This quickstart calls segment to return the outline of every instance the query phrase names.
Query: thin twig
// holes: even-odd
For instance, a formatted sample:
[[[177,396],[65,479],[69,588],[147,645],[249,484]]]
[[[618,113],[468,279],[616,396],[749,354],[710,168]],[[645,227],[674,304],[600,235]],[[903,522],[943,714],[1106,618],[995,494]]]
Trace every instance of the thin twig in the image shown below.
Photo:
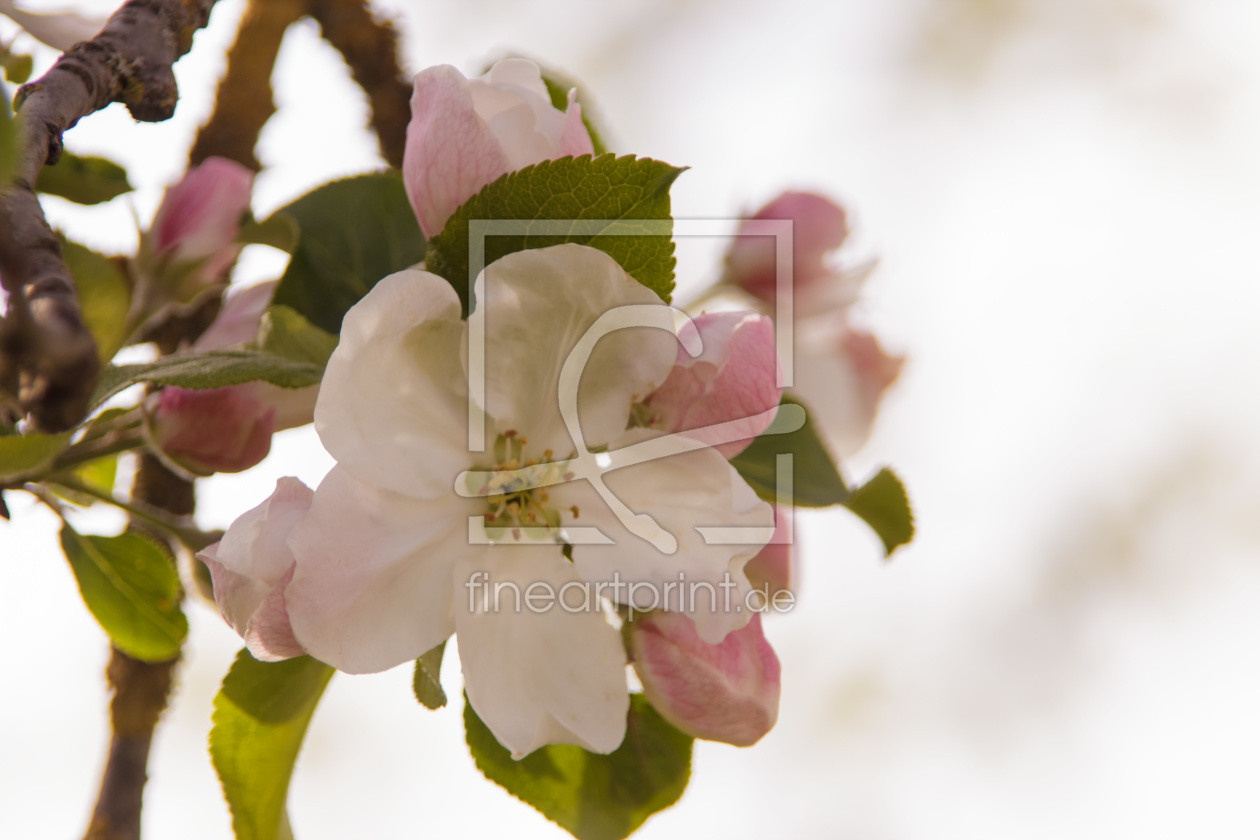
[[[0,277],[9,296],[9,310],[0,333],[0,376],[11,381],[16,375],[19,401],[38,427],[54,432],[73,428],[87,413],[100,365],[95,346],[82,318],[72,277],[62,260],[58,241],[46,221],[32,187],[43,165],[56,163],[62,151],[62,134],[84,117],[116,101],[124,102],[136,120],[162,121],[172,116],[178,96],[172,64],[190,49],[193,33],[205,25],[216,0],[127,0],[94,39],[76,44],[41,78],[19,89],[17,123],[21,150],[13,184],[0,191]]]
[[[165,535],[177,539],[192,552],[200,551],[218,539],[217,533],[209,534],[196,528],[190,516],[175,516],[155,507],[137,501],[128,502],[115,498],[112,494],[84,483],[70,476],[60,475],[49,479],[50,483],[70,491],[94,498],[117,507],[157,529]]]
[[[227,70],[218,87],[214,111],[206,124],[201,127],[190,152],[190,165],[198,165],[210,156],[226,157],[258,172],[262,168],[254,153],[260,130],[276,110],[272,95],[271,76],[284,35],[289,26],[307,12],[307,0],[250,0],[242,19],[237,38],[227,56]]]
[[[149,663],[134,659],[113,647],[106,673],[113,695],[110,706],[111,742],[98,801],[84,840],[139,840],[143,788],[147,780],[147,763],[156,724],[168,701],[176,659],[165,662]]]
[[[140,840],[140,817],[147,774],[147,764],[154,728],[167,703],[173,674],[178,658],[166,662],[148,663],[134,660],[114,647],[106,674],[114,694],[110,707],[111,743],[93,816],[84,840]],[[140,455],[132,496],[137,504],[150,510],[157,509],[178,518],[191,518],[195,505],[193,485],[170,472],[151,454]],[[165,540],[164,534],[134,520],[131,525]]]
[[[401,169],[410,114],[411,83],[398,63],[398,34],[391,23],[374,19],[365,0],[310,0],[310,14],[320,23],[322,36],[343,55],[354,79],[367,94],[372,113],[371,124],[377,136],[382,155],[391,166]]]

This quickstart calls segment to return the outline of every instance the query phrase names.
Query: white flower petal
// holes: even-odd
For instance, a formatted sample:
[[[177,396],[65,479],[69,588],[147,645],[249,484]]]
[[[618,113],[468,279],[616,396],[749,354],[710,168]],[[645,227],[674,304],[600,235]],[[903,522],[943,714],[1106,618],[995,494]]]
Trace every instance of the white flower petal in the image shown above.
[[[274,493],[265,501],[236,519],[220,541],[199,554],[211,571],[214,580],[216,601],[224,618],[241,636],[245,635],[250,620],[293,564],[294,559],[286,544],[288,534],[310,507],[313,492],[296,478],[284,477],[277,481]]]
[[[706,448],[606,472],[603,479],[610,492],[635,514],[647,514],[677,541],[677,551],[668,555],[628,529],[586,480],[553,487],[550,494],[556,509],[579,507],[576,521],[566,517],[565,526],[595,526],[613,542],[609,545],[577,544],[573,550],[574,564],[584,581],[619,581],[640,584],[633,594],[625,587],[609,595],[644,609],[659,608],[691,615],[701,638],[709,644],[719,644],[729,631],[743,627],[751,617],[744,600],[750,587],[742,569],[769,538],[774,524],[772,507],[760,499],[716,450]],[[698,527],[740,527],[764,530],[764,540],[755,544],[707,544]],[[610,447],[612,451],[658,436],[647,429],[632,429]]]
[[[550,104],[550,97],[541,75],[541,68],[535,63],[527,59],[517,58],[509,58],[498,61],[481,79],[494,85],[512,86],[520,89],[521,93],[546,100]]]
[[[16,8],[12,0],[0,0],[0,14],[9,17],[36,39],[47,45],[63,52],[68,51],[75,43],[92,39],[103,29],[107,21],[100,18],[91,18],[71,12],[44,14],[37,14]]]
[[[448,282],[430,273],[410,270],[385,277],[347,313],[343,322],[340,342],[328,363],[314,412],[314,424],[324,446],[339,464],[369,484],[418,497],[448,496],[459,472],[468,467],[466,383],[461,375],[460,351],[464,331],[458,298]]]
[[[296,638],[315,657],[347,673],[379,672],[417,657],[448,638],[455,627],[449,591],[453,564],[470,551],[467,539],[467,516],[480,510],[477,502],[459,499],[450,493],[440,499],[420,500],[363,483],[340,465],[332,470],[317,489],[309,514],[297,525],[288,541],[298,565],[286,594],[287,607]]]
[[[608,624],[597,599],[591,599],[572,565],[563,558],[558,545],[505,546],[490,547],[457,565],[454,586],[456,634],[469,702],[496,737],[517,759],[552,742],[572,744],[605,754],[617,748],[624,736],[628,702],[625,655],[618,632]],[[542,609],[546,591],[555,597],[548,609]],[[531,583],[540,600],[528,600]]]
[[[523,59],[506,59],[496,63],[484,77],[470,81],[468,88],[478,115],[487,123],[508,159],[510,167],[514,170],[560,156],[566,123],[566,114],[553,106],[538,65]]]
[[[487,338],[485,407],[501,432],[512,428],[529,438],[536,452],[551,448],[559,458],[573,451],[573,443],[563,425],[559,404],[560,371],[567,357],[590,327],[607,312],[623,305],[663,305],[658,296],[624,272],[615,260],[597,249],[571,244],[512,253],[488,266],[476,282],[477,305],[484,308]],[[642,400],[665,380],[672,368],[677,345],[672,333],[661,328],[639,327],[614,331],[599,341],[582,371],[578,399],[580,423],[587,447],[601,446],[622,433],[627,425],[631,403]]]
[[[286,611],[285,590],[294,572],[294,558],[287,545],[288,535],[310,508],[314,493],[296,478],[286,477],[278,479],[274,493],[264,502],[240,517],[230,527],[222,540],[196,554],[211,573],[215,600],[222,616],[243,638],[254,657],[264,661],[274,661],[301,655],[305,652],[295,640]]]

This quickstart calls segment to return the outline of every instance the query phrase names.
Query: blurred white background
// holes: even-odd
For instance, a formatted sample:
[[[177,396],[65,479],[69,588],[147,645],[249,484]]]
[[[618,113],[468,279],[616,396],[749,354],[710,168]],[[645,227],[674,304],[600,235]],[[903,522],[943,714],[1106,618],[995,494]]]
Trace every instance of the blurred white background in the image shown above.
[[[784,666],[780,724],[754,749],[698,743],[692,784],[679,805],[649,820],[639,837],[968,838],[1256,837],[1260,832],[1260,515],[1260,294],[1254,230],[1260,227],[1260,6],[1249,0],[909,0],[828,3],[648,0],[601,3],[378,0],[402,28],[410,69],[450,62],[471,75],[507,50],[537,56],[585,81],[595,97],[613,149],[691,166],[672,191],[677,217],[732,216],[788,187],[815,188],[845,200],[858,227],[854,253],[880,257],[860,316],[909,361],[867,448],[845,468],[857,478],[891,462],[909,485],[919,522],[919,539],[885,566],[873,536],[844,512],[803,516],[799,609],[766,626]],[[86,824],[106,749],[105,637],[79,601],[50,514],[12,493],[13,522],[0,528],[0,838],[75,838]],[[464,749],[458,706],[433,713],[415,703],[407,666],[378,676],[334,678],[299,759],[290,805],[300,840],[352,837],[563,837],[563,832],[480,776]],[[71,151],[104,154],[127,165],[137,192],[96,209],[45,199],[48,215],[76,239],[114,254],[134,248],[137,216],[147,224],[165,186],[182,172],[192,134],[206,116],[244,0],[222,0],[177,72],[184,98],[170,123],[138,126],[119,105],[85,120],[66,136]],[[362,96],[309,22],[290,31],[275,77],[280,111],[262,134],[254,212],[261,217],[319,183],[379,166]],[[192,633],[174,702],[157,735],[144,816],[146,837],[228,838],[231,824],[205,749],[212,697],[240,642],[209,607],[191,603]],[[331,464],[310,429],[282,433],[261,468],[199,485],[199,521],[220,528],[263,499],[281,474],[316,482]],[[680,284],[712,280],[722,241],[681,249]],[[284,259],[254,247],[239,266],[242,283],[275,277]],[[443,683],[458,698],[460,677],[452,656]],[[114,4],[84,0],[73,7],[103,15]],[[89,526],[118,529],[122,521],[95,515]]]

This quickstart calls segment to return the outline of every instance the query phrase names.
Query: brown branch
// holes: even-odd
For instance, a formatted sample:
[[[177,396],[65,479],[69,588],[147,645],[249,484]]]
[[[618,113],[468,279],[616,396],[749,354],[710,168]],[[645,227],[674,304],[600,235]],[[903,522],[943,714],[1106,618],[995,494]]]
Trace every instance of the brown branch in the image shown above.
[[[156,723],[167,702],[176,661],[148,663],[133,659],[114,647],[106,674],[114,694],[110,707],[110,719],[113,733],[99,798],[84,840],[139,840],[142,794],[147,778],[147,763]]]
[[[391,23],[374,19],[364,0],[310,0],[310,14],[320,23],[322,36],[342,54],[350,69],[353,78],[367,94],[372,113],[371,124],[377,136],[382,155],[391,166],[401,169],[410,114],[411,83],[398,64],[398,34]]]
[[[61,257],[59,244],[44,217],[32,187],[44,163],[55,164],[61,155],[63,133],[83,118],[115,101],[123,102],[138,121],[162,121],[173,115],[178,93],[171,65],[191,47],[193,33],[205,25],[215,0],[127,0],[94,39],[74,45],[42,78],[19,89],[17,121],[21,150],[13,185],[0,191],[0,276],[10,299],[1,350],[8,358],[0,367],[8,379],[16,368],[20,403],[40,428],[58,432],[72,427],[86,414],[99,367],[95,345],[82,319],[73,280]]]
[[[285,33],[290,25],[307,13],[307,0],[250,0],[241,22],[236,40],[227,56],[227,70],[218,87],[214,111],[208,121],[199,131],[190,153],[190,165],[198,165],[210,156],[226,157],[259,172],[261,166],[253,152],[261,129],[276,110],[272,95],[271,75]]]
[[[173,672],[179,659],[150,663],[133,659],[114,648],[107,671],[109,683],[114,693],[110,708],[111,742],[97,802],[84,840],[139,840],[141,811],[147,775],[147,764],[154,730],[169,697]],[[195,507],[193,484],[171,473],[153,455],[145,454],[140,458],[132,495],[137,502],[180,516],[190,517]],[[164,540],[164,534],[145,528],[143,520],[134,520],[131,526]]]

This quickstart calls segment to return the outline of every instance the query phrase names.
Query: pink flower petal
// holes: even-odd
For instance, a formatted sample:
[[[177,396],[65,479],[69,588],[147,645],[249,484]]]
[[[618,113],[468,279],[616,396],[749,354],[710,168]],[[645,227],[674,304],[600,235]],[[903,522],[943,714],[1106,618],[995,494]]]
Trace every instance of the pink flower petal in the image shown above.
[[[582,119],[582,112],[581,105],[576,102],[576,89],[569,92],[569,100],[561,142],[560,156],[569,156],[594,155],[593,143],[589,133]]]
[[[219,313],[212,325],[194,342],[193,349],[200,352],[243,344],[252,340],[257,334],[262,315],[270,304],[279,283],[279,280],[260,283],[246,288],[234,288],[227,296]]]
[[[744,566],[744,571],[753,589],[761,591],[768,602],[778,592],[791,590],[794,577],[792,559],[792,507],[776,507],[774,512],[775,516],[775,532],[770,542],[752,559]]]
[[[785,219],[793,221],[793,287],[799,291],[836,275],[824,262],[828,253],[840,247],[848,236],[847,218],[844,209],[829,199],[815,193],[790,191],[782,194],[763,207],[753,216],[753,220]],[[747,224],[742,224],[727,255],[727,280],[766,301],[774,301],[776,283],[775,244],[774,237],[741,235]]]
[[[737,441],[719,444],[714,447],[729,459],[740,452],[769,425],[771,419],[757,417],[780,403],[781,391],[777,383],[779,371],[773,326],[769,318],[750,312],[706,312],[684,327],[682,332],[698,332],[703,344],[702,354],[693,358],[681,347],[676,363],[666,382],[644,401],[653,414],[653,426],[672,432],[684,432],[690,437],[712,444],[720,439],[719,434],[706,428],[735,420],[746,437]]]
[[[408,127],[403,172],[407,192],[424,234],[430,238],[440,233],[455,210],[484,186],[510,171],[508,160],[486,122],[477,115],[468,87],[469,83],[457,69],[447,64],[426,69],[415,76],[411,121]]]
[[[798,346],[795,358],[795,386],[808,402],[813,423],[823,434],[837,456],[844,459],[859,450],[868,439],[884,393],[900,373],[905,358],[887,354],[873,335],[849,327],[842,318],[813,325],[809,331],[797,330]]]
[[[239,250],[233,243],[239,231],[241,218],[248,208],[254,172],[225,158],[212,157],[187,172],[180,182],[168,189],[154,219],[152,229],[155,250],[160,254],[168,253],[178,260],[214,258],[222,262],[226,253],[229,264]]]
[[[206,475],[216,472],[241,472],[261,462],[269,452],[275,424],[275,410],[266,406],[248,386],[228,386],[223,388],[199,390],[169,387],[162,390],[152,417],[152,435],[154,443],[176,462],[195,473]]]
[[[692,620],[680,614],[657,611],[630,621],[629,643],[635,669],[649,701],[672,725],[698,738],[745,746],[753,745],[771,729],[777,720],[780,690],[780,663],[763,634],[758,612],[745,627],[729,634],[720,644],[707,644],[698,637]]]
[[[285,599],[285,590],[292,579],[296,566],[294,565],[268,594],[249,623],[244,639],[252,654],[261,661],[277,661],[306,654],[305,650],[297,641],[292,630]]]
[[[304,654],[305,650],[297,643],[290,624],[285,597],[285,591],[295,571],[294,559],[286,543],[289,533],[311,507],[313,492],[295,478],[285,477],[277,482],[275,491],[268,499],[236,520],[221,541],[200,552],[197,558],[206,564],[212,576],[215,600],[224,619],[240,634],[255,657],[266,662]]]
[[[570,106],[565,112],[553,107],[537,65],[524,59],[508,59],[498,62],[486,75],[470,81],[449,65],[428,68],[415,77],[411,120],[408,130],[403,170],[407,192],[426,238],[439,234],[451,215],[482,188],[507,173],[547,160],[570,155],[591,154],[593,149],[589,135],[581,121],[581,111],[570,95]]]

